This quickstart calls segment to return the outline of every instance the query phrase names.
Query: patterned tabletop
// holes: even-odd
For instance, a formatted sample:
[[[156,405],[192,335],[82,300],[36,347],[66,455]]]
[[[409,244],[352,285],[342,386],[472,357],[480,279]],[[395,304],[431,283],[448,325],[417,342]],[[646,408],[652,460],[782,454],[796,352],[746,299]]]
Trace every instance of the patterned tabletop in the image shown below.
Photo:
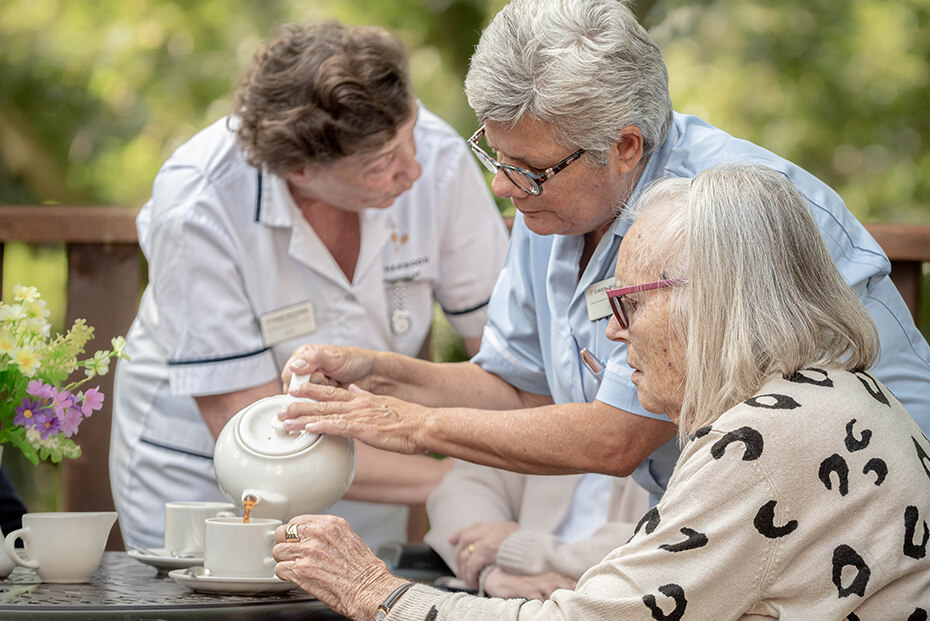
[[[256,595],[237,595],[198,593],[179,584],[165,573],[131,558],[125,552],[106,552],[100,565],[88,584],[42,584],[32,570],[16,567],[7,579],[0,581],[0,619],[17,618],[39,619],[54,616],[58,619],[69,618],[97,618],[144,619],[183,618],[266,619],[273,615],[275,619],[297,618],[306,619],[343,619],[300,588],[285,592]]]

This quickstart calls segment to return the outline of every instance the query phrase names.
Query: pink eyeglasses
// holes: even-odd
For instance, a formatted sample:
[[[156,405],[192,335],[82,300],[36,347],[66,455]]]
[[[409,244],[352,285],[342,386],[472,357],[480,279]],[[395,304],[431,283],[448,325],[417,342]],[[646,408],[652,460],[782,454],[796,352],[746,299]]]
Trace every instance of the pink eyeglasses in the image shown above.
[[[624,299],[624,296],[635,293],[663,288],[686,282],[688,279],[680,278],[668,279],[619,288],[607,289],[606,292],[612,311],[622,329],[629,329],[629,318],[633,309],[628,308],[630,301]]]

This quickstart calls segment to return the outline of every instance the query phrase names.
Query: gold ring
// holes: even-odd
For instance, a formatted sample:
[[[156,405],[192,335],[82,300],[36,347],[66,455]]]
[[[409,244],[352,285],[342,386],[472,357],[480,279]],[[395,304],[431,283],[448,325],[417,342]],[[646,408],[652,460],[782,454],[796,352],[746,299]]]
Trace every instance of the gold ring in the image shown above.
[[[475,550],[475,545],[472,543],[470,543],[467,548],[467,550],[469,554],[473,554]]]
[[[287,526],[285,532],[285,541],[290,542],[301,542],[300,536],[298,532],[298,523],[292,523]]]

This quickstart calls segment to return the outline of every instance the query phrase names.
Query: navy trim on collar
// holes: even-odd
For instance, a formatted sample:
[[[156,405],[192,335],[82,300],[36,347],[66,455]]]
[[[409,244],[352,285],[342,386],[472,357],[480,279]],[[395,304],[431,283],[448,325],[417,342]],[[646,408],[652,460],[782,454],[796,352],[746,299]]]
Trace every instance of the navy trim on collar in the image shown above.
[[[205,364],[218,362],[222,362],[251,357],[266,352],[270,348],[266,347],[261,349],[250,352],[219,357],[211,358],[203,358],[184,360],[168,360],[167,363],[170,366],[176,366],[196,364]]]

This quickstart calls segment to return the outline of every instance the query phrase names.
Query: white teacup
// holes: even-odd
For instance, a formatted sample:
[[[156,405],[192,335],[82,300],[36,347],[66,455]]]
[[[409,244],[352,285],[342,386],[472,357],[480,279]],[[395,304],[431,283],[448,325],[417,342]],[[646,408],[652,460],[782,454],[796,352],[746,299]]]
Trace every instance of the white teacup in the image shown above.
[[[22,518],[23,527],[8,534],[4,542],[6,553],[15,564],[35,570],[42,582],[53,583],[78,583],[87,582],[100,563],[110,531],[117,518],[117,512],[76,512],[26,513]],[[18,539],[22,539],[28,560],[19,556],[13,547]]]
[[[204,521],[208,518],[220,516],[227,517],[235,517],[235,507],[231,503],[206,501],[176,501],[165,503],[165,526],[164,547],[167,552],[174,556],[202,556],[204,548]]]
[[[272,556],[275,529],[282,524],[282,520],[267,518],[253,518],[246,524],[242,518],[230,518],[216,517],[205,520],[205,531],[204,568],[212,575],[222,577],[268,578],[274,577],[275,561]]]

